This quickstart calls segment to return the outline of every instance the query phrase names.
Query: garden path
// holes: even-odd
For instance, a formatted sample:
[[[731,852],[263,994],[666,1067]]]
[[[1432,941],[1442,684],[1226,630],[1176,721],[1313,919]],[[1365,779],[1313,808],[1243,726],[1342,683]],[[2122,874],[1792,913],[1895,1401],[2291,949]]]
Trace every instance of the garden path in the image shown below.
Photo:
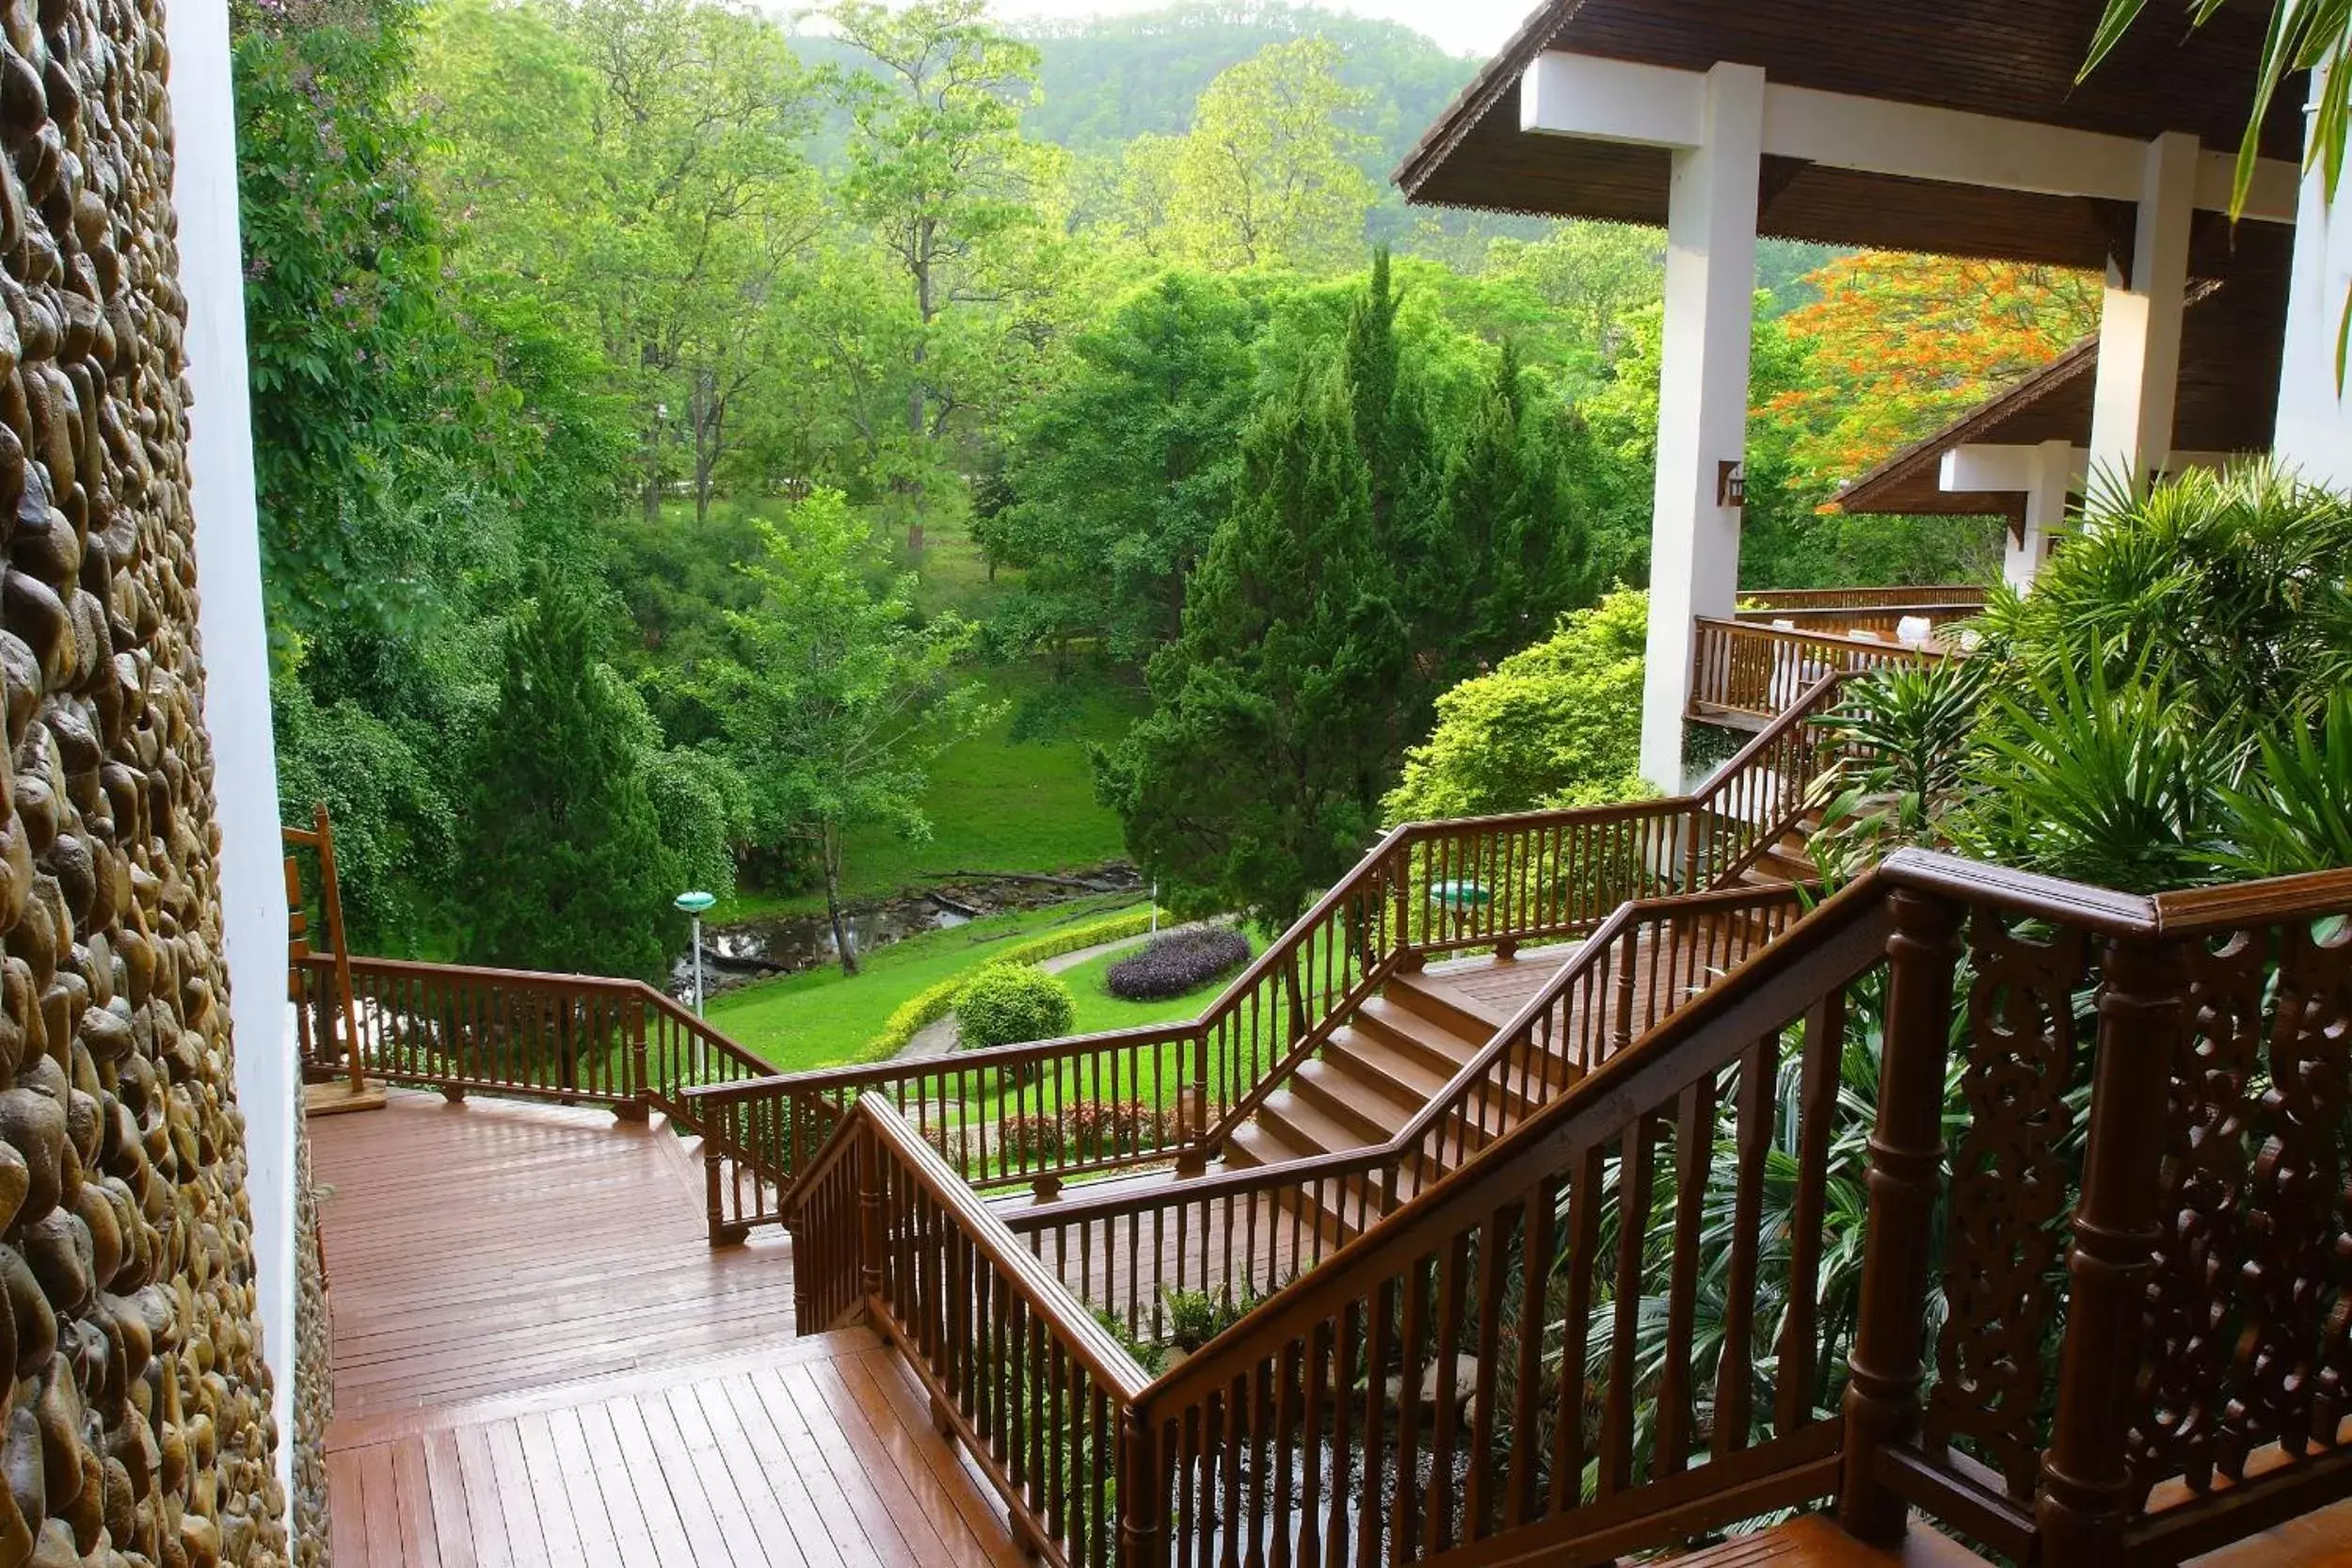
[[[955,1015],[952,1011],[917,1032],[890,1060],[896,1061],[935,1059],[946,1056],[957,1047],[957,1028]],[[1117,939],[1043,960],[1035,967],[1048,973],[1059,973],[1081,966],[1098,957],[1142,944],[1151,939],[1149,934]],[[1169,926],[1157,935],[1199,928],[1208,922],[1194,922],[1189,925]]]

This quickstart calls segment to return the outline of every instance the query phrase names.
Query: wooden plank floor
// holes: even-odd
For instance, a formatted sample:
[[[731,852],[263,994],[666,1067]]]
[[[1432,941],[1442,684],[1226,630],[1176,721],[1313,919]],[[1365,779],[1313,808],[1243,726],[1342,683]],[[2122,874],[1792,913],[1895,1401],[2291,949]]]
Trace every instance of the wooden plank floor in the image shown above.
[[[461,1405],[391,1414],[337,1427],[345,1441],[327,1456],[336,1568],[1017,1568],[1021,1561],[992,1496],[928,1424],[922,1396],[902,1359],[863,1328],[788,1341],[764,1352]]]
[[[789,1246],[773,1230],[752,1246],[714,1252],[706,1243],[699,1166],[668,1130],[617,1124],[610,1113],[479,1098],[453,1108],[435,1095],[395,1093],[387,1110],[321,1119],[312,1125],[314,1172],[327,1189],[320,1215],[330,1287],[337,1415],[344,1420],[690,1361],[787,1340],[793,1330]]]
[[[868,1330],[793,1337],[790,1246],[780,1237],[714,1253],[705,1240],[699,1164],[666,1128],[617,1125],[609,1113],[480,1098],[455,1108],[434,1096],[396,1093],[386,1111],[316,1120],[311,1128],[329,1279],[336,1415],[328,1441],[333,1546],[339,1568],[566,1568],[580,1563],[719,1568],[1012,1568],[1019,1560],[992,1495],[928,1422],[925,1402],[904,1364]]]

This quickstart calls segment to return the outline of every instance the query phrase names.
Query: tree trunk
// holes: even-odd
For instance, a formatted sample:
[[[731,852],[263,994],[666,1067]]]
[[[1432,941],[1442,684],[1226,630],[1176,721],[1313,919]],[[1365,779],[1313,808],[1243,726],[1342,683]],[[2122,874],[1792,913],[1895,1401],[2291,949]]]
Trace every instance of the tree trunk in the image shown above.
[[[846,977],[856,977],[859,972],[853,930],[846,920],[840,898],[840,852],[838,829],[829,824],[823,830],[821,854],[827,914],[840,966]]]

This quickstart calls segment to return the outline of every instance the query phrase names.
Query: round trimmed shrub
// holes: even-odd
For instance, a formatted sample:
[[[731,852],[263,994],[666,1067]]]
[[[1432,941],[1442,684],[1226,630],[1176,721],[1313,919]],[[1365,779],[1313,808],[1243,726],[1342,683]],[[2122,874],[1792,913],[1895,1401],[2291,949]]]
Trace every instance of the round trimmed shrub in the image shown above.
[[[1075,1017],[1075,1001],[1069,987],[1056,977],[1027,966],[999,962],[978,970],[957,995],[955,1004],[959,1042],[966,1048],[979,1048],[1048,1039],[1071,1032]]]
[[[1111,967],[1105,981],[1112,995],[1128,1000],[1157,1000],[1181,996],[1242,967],[1253,957],[1250,942],[1243,933],[1224,926],[1174,932],[1155,937],[1137,953]]]

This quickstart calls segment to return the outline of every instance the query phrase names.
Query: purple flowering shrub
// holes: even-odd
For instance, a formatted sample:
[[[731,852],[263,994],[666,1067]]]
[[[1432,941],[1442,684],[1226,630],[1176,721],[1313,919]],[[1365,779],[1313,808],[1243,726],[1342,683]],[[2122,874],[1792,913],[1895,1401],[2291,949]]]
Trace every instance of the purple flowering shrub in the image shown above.
[[[1129,1000],[1156,1000],[1181,996],[1240,968],[1253,957],[1249,940],[1243,933],[1222,926],[1168,933],[1152,939],[1137,953],[1112,966],[1107,973],[1107,987],[1113,996]]]

